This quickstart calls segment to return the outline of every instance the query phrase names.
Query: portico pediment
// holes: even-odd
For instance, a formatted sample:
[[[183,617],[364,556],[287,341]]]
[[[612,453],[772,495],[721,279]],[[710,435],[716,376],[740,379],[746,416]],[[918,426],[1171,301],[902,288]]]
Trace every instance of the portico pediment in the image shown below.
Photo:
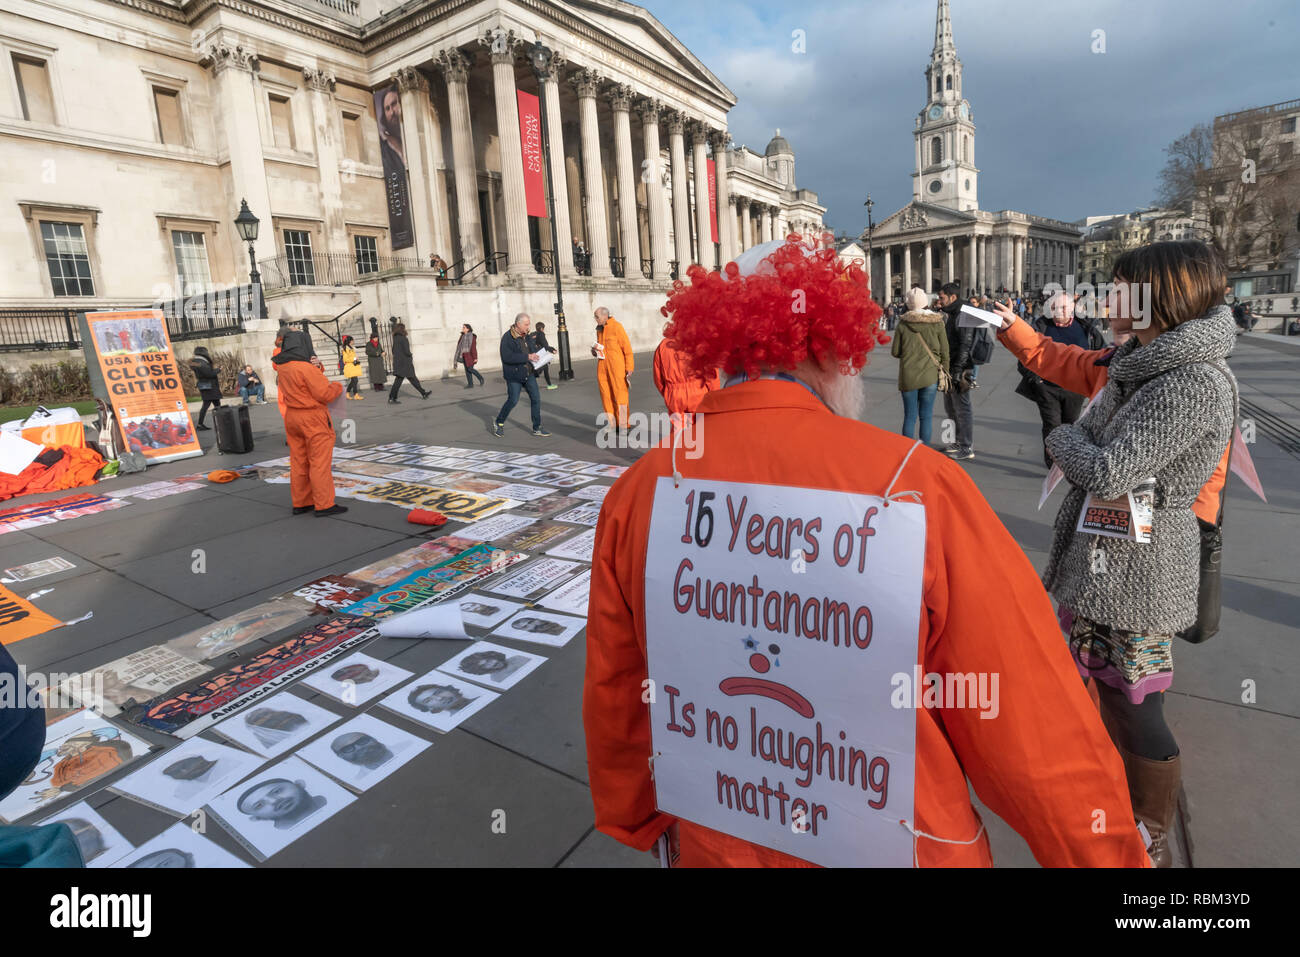
[[[976,220],[971,214],[923,203],[913,202],[891,215],[875,228],[874,236],[878,238],[891,237],[904,237],[914,233],[919,234],[955,227],[966,229],[972,226]]]

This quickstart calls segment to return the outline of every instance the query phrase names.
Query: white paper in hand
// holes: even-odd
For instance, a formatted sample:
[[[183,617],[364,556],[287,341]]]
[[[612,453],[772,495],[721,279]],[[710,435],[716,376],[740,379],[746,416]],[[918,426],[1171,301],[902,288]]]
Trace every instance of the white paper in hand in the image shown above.
[[[538,357],[532,364],[533,369],[538,370],[552,361],[554,357],[554,353],[546,349],[542,349],[537,353]]]
[[[382,621],[376,626],[380,636],[402,638],[467,640],[459,604],[453,601],[435,603],[409,611]]]
[[[986,325],[991,326],[996,330],[1002,327],[1002,319],[996,313],[975,307],[965,303],[961,308],[958,318],[958,328],[980,328]]]

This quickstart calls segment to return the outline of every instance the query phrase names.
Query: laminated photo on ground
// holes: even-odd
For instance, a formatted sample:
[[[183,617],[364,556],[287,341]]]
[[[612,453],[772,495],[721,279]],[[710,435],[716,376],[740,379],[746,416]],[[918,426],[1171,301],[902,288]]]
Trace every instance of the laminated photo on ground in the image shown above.
[[[341,659],[303,679],[302,684],[348,706],[362,706],[397,685],[411,677],[414,673],[362,653],[358,653]]]
[[[66,824],[72,831],[83,860],[87,868],[100,868],[113,866],[116,861],[134,850],[134,846],[86,802],[82,801],[62,811],[41,820],[40,825],[60,823]]]
[[[384,779],[431,746],[430,742],[390,725],[369,714],[362,714],[341,725],[300,749],[297,756],[357,792],[363,792]]]
[[[181,821],[112,864],[114,868],[162,869],[179,868],[248,868],[249,864],[194,830],[190,824]]]
[[[442,672],[492,688],[505,690],[513,687],[546,661],[545,657],[512,649],[485,641],[479,641],[437,667]]]
[[[531,642],[561,648],[586,628],[585,619],[555,614],[538,608],[533,608],[522,612],[495,628],[490,636]]]
[[[249,751],[196,737],[158,755],[148,763],[110,785],[109,790],[174,816],[186,817],[215,797],[266,763],[267,758]]]
[[[390,694],[379,703],[382,707],[442,733],[451,731],[469,717],[496,700],[500,695],[445,672],[435,669],[419,677],[406,686]]]
[[[228,718],[214,727],[214,732],[266,758],[278,757],[332,724],[342,720],[342,716],[305,700],[290,692],[284,691],[267,697],[250,706],[241,713]]]

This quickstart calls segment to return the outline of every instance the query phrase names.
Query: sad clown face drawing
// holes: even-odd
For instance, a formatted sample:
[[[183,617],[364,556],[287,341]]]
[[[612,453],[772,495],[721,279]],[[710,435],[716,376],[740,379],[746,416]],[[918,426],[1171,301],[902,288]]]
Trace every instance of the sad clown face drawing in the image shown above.
[[[783,704],[802,717],[811,719],[814,715],[814,708],[807,698],[788,686],[769,678],[748,676],[731,676],[723,679],[719,684],[719,690],[729,696],[755,695],[765,697]],[[779,668],[780,646],[770,643],[764,651],[752,636],[746,636],[743,640],[744,648],[751,653],[748,658],[749,668],[757,675],[767,675],[774,666]]]

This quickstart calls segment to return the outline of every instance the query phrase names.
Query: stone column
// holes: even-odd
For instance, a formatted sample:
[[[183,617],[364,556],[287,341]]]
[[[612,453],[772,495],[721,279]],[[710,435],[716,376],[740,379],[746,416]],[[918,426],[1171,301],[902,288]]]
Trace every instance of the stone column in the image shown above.
[[[508,269],[509,274],[535,273],[531,252],[526,193],[523,171],[516,82],[514,63],[520,42],[511,31],[498,28],[480,37],[479,42],[489,48],[492,65],[495,107],[498,135],[507,239]]]
[[[613,113],[618,207],[621,238],[619,249],[624,259],[624,279],[638,280],[642,278],[640,245],[630,124],[630,112],[633,89],[626,85],[615,85],[606,92]]]
[[[902,249],[903,283],[904,297],[912,287],[911,260],[911,245],[908,243],[903,245]]]
[[[427,128],[428,82],[424,75],[414,66],[401,67],[390,81],[399,90],[402,115],[403,146],[406,166],[414,245],[408,250],[395,250],[396,254],[414,255],[426,261],[433,248],[434,235],[431,184],[436,182],[429,159],[429,132]],[[450,249],[439,253],[445,257],[450,255]]]
[[[564,148],[564,164],[570,226],[573,236],[582,240],[586,247],[585,226],[582,186],[582,173],[578,149],[575,144],[580,140],[577,122],[562,123],[562,129],[565,133]]]
[[[682,113],[674,111],[667,116],[670,144],[670,169],[672,181],[672,210],[674,226],[674,244],[679,278],[685,278],[686,267],[692,262],[691,252],[689,196],[684,145],[684,130],[686,119]]]
[[[953,238],[949,237],[946,239],[945,260],[945,282],[950,282],[954,281],[955,273],[955,266],[954,243]]]
[[[966,277],[966,287],[972,290],[976,289],[978,285],[977,280],[976,251],[976,239],[973,234],[967,237],[967,243],[966,256],[967,260]]]
[[[553,178],[551,185],[552,205],[549,213],[555,217],[558,248],[553,251],[554,261],[562,276],[569,278],[575,277],[572,242],[573,235],[570,214],[567,158],[564,151],[563,127],[557,78],[565,63],[564,57],[552,53],[548,72],[540,78],[539,83],[546,110],[547,164],[545,172],[548,179]]]
[[[644,180],[647,187],[647,199],[653,278],[661,280],[669,276],[669,256],[667,239],[659,125],[661,105],[653,99],[644,99],[640,106],[639,114],[642,125],[644,158],[646,162]]]
[[[210,41],[203,48],[199,62],[213,71],[216,90],[215,103],[219,114],[218,135],[223,139],[230,162],[233,201],[247,200],[250,209],[263,223],[254,245],[255,255],[258,261],[277,255],[276,232],[272,225],[272,211],[262,150],[262,140],[257,118],[261,113],[255,86],[254,75],[258,68],[258,55],[252,48],[238,44],[235,39],[222,36]],[[231,223],[227,227],[237,250],[242,253],[246,246],[238,237]],[[242,266],[236,272],[243,274]]]
[[[436,62],[443,73],[447,85],[450,117],[455,188],[457,203],[457,221],[463,270],[472,267],[482,259],[482,230],[479,212],[477,178],[467,85],[468,58],[458,48],[440,51]]]
[[[773,241],[773,213],[771,207],[763,206],[761,214],[761,242],[765,243]]]
[[[342,154],[338,114],[333,102],[333,94],[336,82],[334,71],[305,67],[302,72],[308,92],[313,124],[322,212],[324,217],[325,252],[353,255],[349,247],[343,207],[340,170]]]
[[[591,261],[591,277],[611,277],[605,198],[599,140],[596,99],[601,77],[591,69],[581,69],[570,78],[574,84],[579,100],[583,168],[587,202],[586,206],[587,248]]]
[[[724,265],[735,258],[734,227],[734,217],[729,196],[729,184],[727,174],[728,165],[726,148],[730,138],[726,131],[714,131],[710,137],[715,165],[717,204],[721,253],[721,264]]]
[[[1024,266],[1025,244],[1023,237],[1013,237],[1013,290],[1022,292],[1024,280]]]
[[[932,244],[930,240],[923,241],[923,279],[919,284],[922,289],[928,293],[932,291],[933,273],[932,250]]]
[[[887,304],[892,300],[894,279],[892,256],[892,246],[887,245],[882,248],[885,287],[883,301]]]
[[[741,235],[741,240],[738,246],[738,251],[742,252],[751,245],[751,212],[749,200],[741,196],[741,220],[742,224]]]
[[[697,261],[707,269],[715,268],[716,257],[714,251],[709,205],[706,146],[709,133],[708,127],[698,122],[693,125],[691,132],[692,137],[693,153],[697,240]]]

